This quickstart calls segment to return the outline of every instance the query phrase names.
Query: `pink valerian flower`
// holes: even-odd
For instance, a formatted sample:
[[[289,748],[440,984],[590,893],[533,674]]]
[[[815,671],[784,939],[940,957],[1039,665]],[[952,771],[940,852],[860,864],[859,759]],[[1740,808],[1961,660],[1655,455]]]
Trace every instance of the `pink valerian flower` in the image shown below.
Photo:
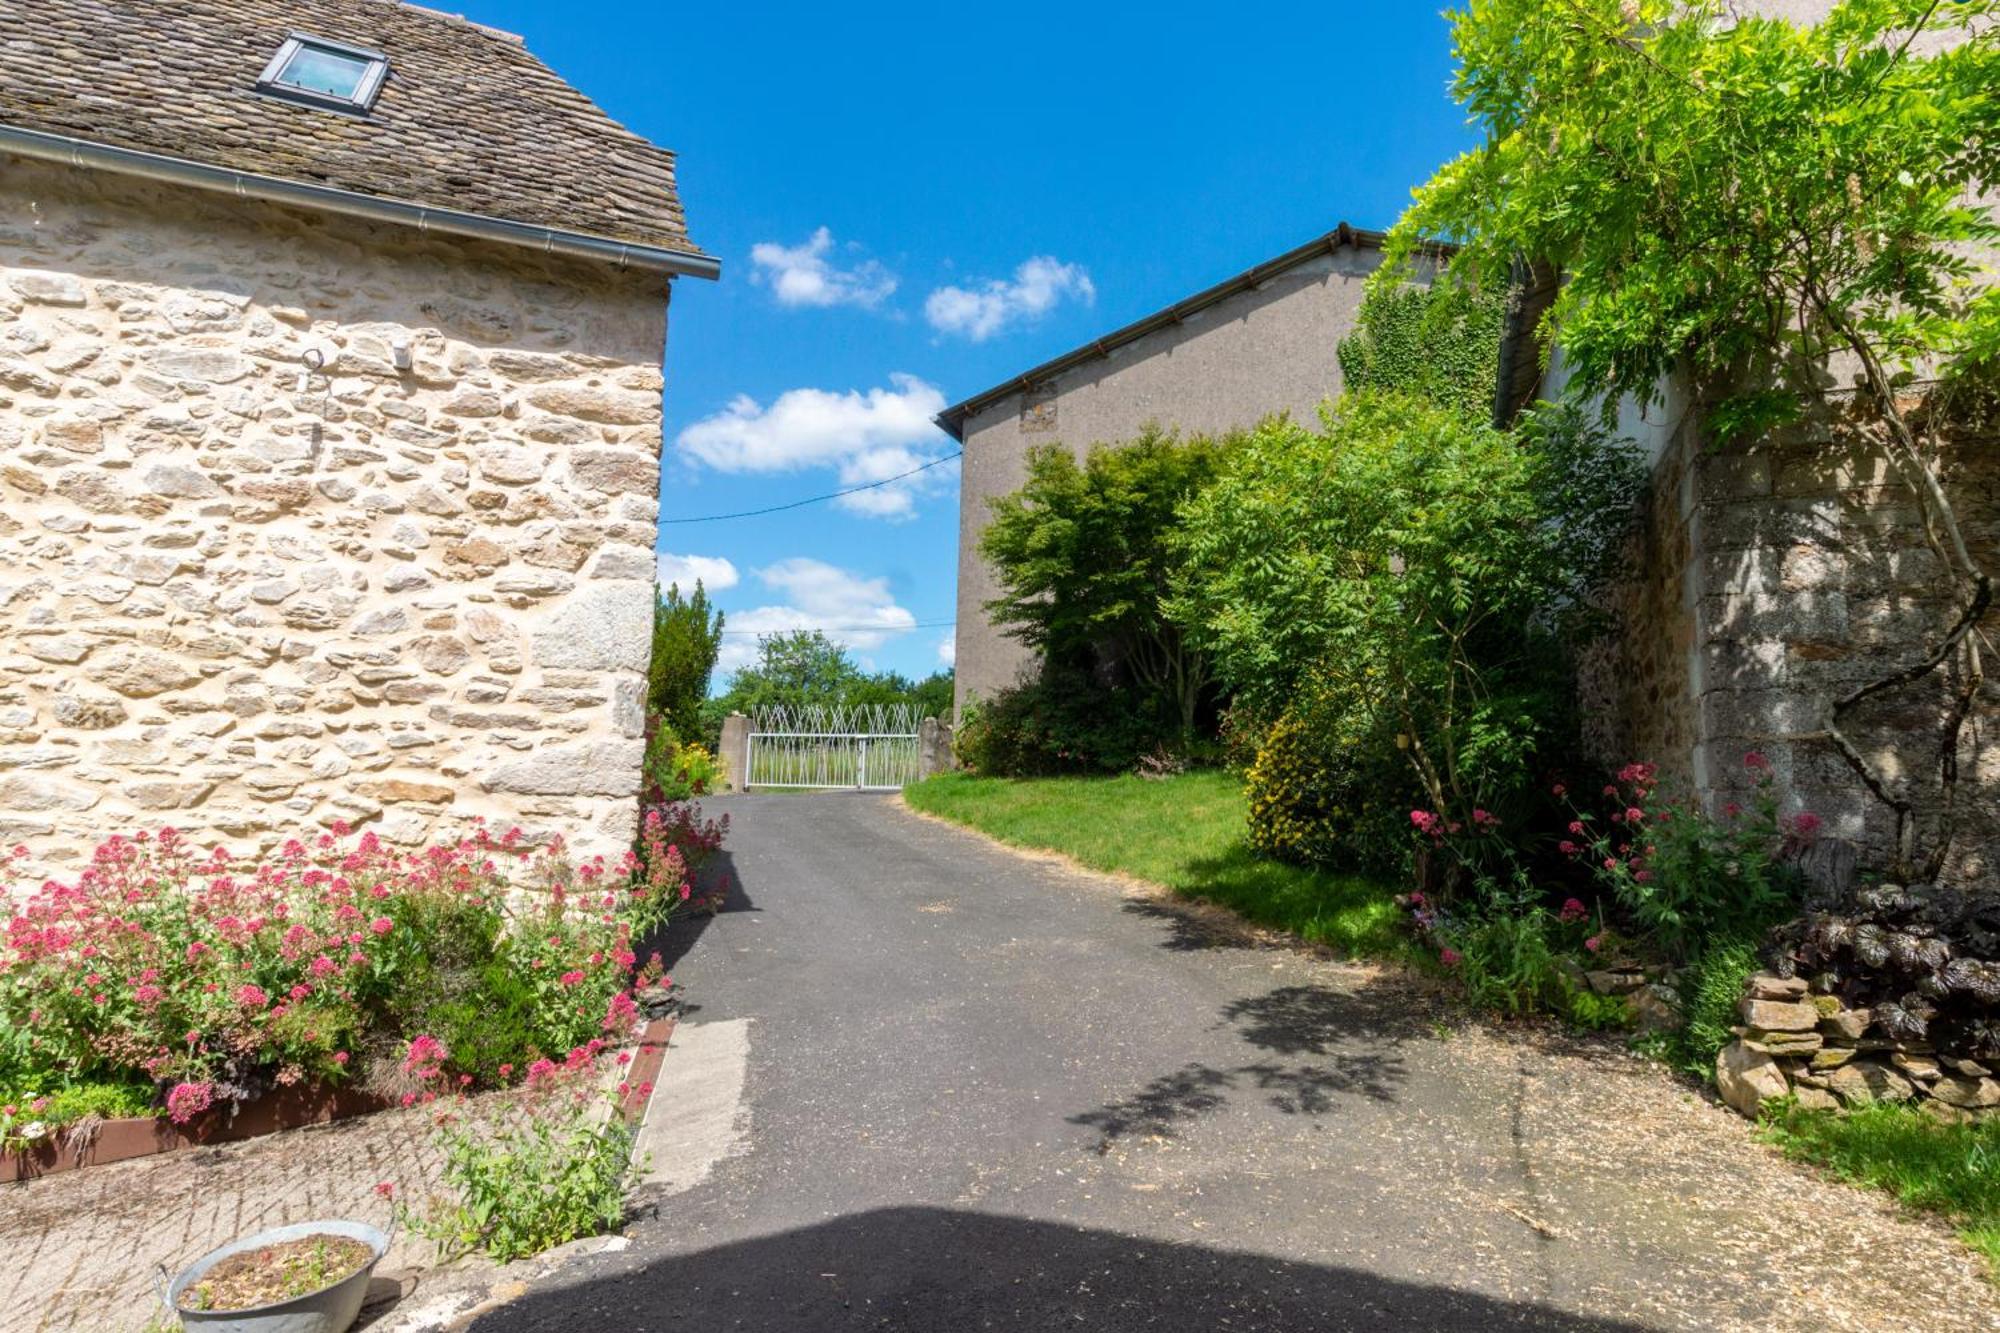
[[[207,1082],[195,1083],[181,1082],[171,1089],[166,1098],[166,1105],[170,1119],[177,1124],[185,1124],[211,1107],[214,1101],[214,1086]]]
[[[1454,949],[1448,946],[1441,949],[1439,957],[1442,964],[1447,967],[1456,967],[1462,960],[1462,955]]]
[[[380,1197],[386,1200],[392,1200],[395,1193],[395,1187],[393,1183],[383,1182],[374,1186],[374,1192]]]
[[[1745,754],[1743,762],[1745,767],[1753,771],[1768,772],[1771,768],[1771,763],[1767,756],[1758,751],[1753,750]]]
[[[1816,838],[1822,827],[1822,821],[1818,816],[1810,812],[1801,812],[1786,821],[1787,831],[1792,838],[1799,842],[1807,842]]]
[[[1629,807],[1624,812],[1625,822],[1629,824],[1638,824],[1644,821],[1645,815],[1643,810],[1637,807]]]
[[[1471,816],[1474,828],[1482,832],[1487,832],[1497,827],[1500,822],[1497,818],[1482,808],[1475,808]]]
[[[333,1053],[331,1058],[334,1064],[338,1066],[344,1066],[349,1063],[351,1057],[349,1052],[344,1050],[340,1050]]]
[[[610,1001],[606,1014],[601,1023],[601,1030],[608,1032],[628,1031],[637,1024],[638,1018],[637,1006],[629,992],[619,991]]]
[[[573,987],[586,980],[586,973],[580,970],[574,970],[563,973],[558,979],[559,984],[567,989]]]
[[[1602,935],[1598,935],[1584,939],[1583,946],[1588,952],[1597,953],[1602,945]]]
[[[1558,919],[1564,922],[1572,922],[1584,919],[1588,916],[1588,909],[1582,901],[1573,897],[1566,900],[1559,912]]]
[[[446,1045],[436,1037],[425,1034],[412,1039],[409,1044],[402,1065],[403,1072],[423,1078],[436,1077],[441,1071],[440,1067],[450,1057]]]
[[[270,1002],[268,994],[256,985],[247,983],[238,987],[235,993],[235,998],[239,1005],[248,1008],[265,1008]]]
[[[394,929],[394,923],[390,918],[383,916],[376,918],[370,922],[369,928],[376,936],[383,936],[389,934]]]
[[[1568,840],[1563,840],[1558,843],[1558,851],[1562,854],[1568,856],[1575,856],[1581,850],[1577,844]]]

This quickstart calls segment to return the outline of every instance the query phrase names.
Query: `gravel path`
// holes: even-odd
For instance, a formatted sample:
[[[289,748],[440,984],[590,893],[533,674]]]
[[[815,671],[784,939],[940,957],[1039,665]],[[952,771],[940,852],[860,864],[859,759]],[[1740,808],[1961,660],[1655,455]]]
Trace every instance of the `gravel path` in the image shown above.
[[[1882,1196],[1821,1181],[1757,1144],[1745,1123],[1613,1045],[1468,1026],[1395,973],[1324,960],[1163,902],[1137,887],[1011,852],[881,798],[727,797],[738,891],[720,917],[688,926],[674,971],[696,1003],[683,1028],[746,1032],[732,1143],[713,1164],[683,1171],[625,1251],[572,1266],[562,1281],[476,1323],[479,1333],[579,1329],[1592,1329],[1933,1330],[2000,1328],[2000,1298],[1946,1227],[1902,1215]]]

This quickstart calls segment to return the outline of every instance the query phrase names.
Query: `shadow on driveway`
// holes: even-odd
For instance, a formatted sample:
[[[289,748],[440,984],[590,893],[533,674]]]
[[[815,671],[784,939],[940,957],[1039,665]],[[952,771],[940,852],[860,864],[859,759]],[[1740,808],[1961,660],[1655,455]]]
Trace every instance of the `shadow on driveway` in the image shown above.
[[[1092,1229],[941,1208],[901,1207],[874,1210],[765,1237],[650,1261],[534,1293],[474,1323],[474,1333],[542,1333],[582,1329],[603,1333],[712,1328],[766,1333],[854,1329],[962,1333],[971,1329],[1227,1330],[1302,1333],[1312,1331],[1541,1329],[1567,1333],[1623,1333],[1640,1325],[1582,1318],[1532,1303],[1494,1298],[1328,1265],[1306,1264],[1194,1245],[1152,1241]]]
[[[1223,1067],[1194,1062],[1156,1078],[1133,1094],[1068,1118],[1069,1122],[1099,1131],[1096,1151],[1102,1155],[1126,1137],[1170,1138],[1194,1120],[1227,1106],[1230,1092],[1252,1089],[1282,1114],[1319,1117],[1335,1111],[1341,1098],[1359,1097],[1378,1102],[1394,1102],[1409,1070],[1396,1048],[1423,1029],[1400,985],[1376,983],[1350,990],[1314,985],[1289,986],[1229,1003],[1222,1009],[1222,1026],[1233,1026],[1246,1044],[1286,1060],[1260,1059]]]

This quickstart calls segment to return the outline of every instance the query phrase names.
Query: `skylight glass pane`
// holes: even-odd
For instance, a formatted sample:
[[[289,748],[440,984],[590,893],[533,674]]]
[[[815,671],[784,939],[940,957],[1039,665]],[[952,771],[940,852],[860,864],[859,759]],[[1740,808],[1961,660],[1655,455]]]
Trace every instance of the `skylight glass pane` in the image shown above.
[[[305,91],[356,101],[372,63],[370,59],[303,44],[280,71],[274,82]]]

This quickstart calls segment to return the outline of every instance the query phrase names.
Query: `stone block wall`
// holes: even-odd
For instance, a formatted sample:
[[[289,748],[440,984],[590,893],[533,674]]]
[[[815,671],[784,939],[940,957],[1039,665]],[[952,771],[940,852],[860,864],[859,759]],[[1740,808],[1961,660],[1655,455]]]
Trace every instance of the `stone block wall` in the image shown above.
[[[1682,429],[1656,465],[1651,501],[1635,549],[1635,578],[1618,596],[1623,633],[1588,663],[1584,688],[1593,749],[1606,764],[1641,758],[1659,763],[1669,782],[1701,790],[1718,809],[1755,785],[1741,759],[1753,749],[1771,758],[1788,811],[1810,810],[1860,849],[1863,865],[1884,865],[1893,837],[1893,820],[1822,736],[1826,701],[1916,659],[1948,622],[1949,595],[1941,564],[1926,544],[1914,498],[1865,437],[1866,424],[1842,418],[1802,428],[1749,448],[1711,449],[1693,424]],[[1987,687],[1966,729],[1961,748],[1960,828],[1949,875],[1966,887],[2000,885],[2000,705],[1989,664]],[[1935,676],[1856,711],[1847,728],[1858,744],[1900,778],[1914,778],[1922,808],[1936,808],[1935,762],[1950,676]],[[1977,556],[2000,563],[2000,455],[1989,438],[1957,440],[1946,462],[1948,485]],[[1987,616],[1987,634],[2000,634],[2000,610]]]
[[[250,851],[342,819],[407,845],[480,816],[594,851],[621,851],[634,828],[654,563],[666,284],[664,278],[0,156],[0,841],[30,848],[25,881],[63,871],[104,834],[165,826]]]

